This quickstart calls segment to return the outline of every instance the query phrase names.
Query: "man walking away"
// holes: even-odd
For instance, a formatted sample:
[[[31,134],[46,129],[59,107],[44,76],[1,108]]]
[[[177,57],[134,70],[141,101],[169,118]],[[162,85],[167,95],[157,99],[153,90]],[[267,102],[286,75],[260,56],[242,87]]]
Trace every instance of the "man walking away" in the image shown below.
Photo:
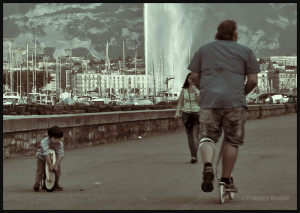
[[[247,105],[246,96],[257,86],[257,75],[260,71],[258,63],[250,48],[237,43],[237,26],[234,20],[225,20],[219,24],[215,37],[215,41],[202,46],[195,55],[187,68],[192,72],[191,77],[193,81],[200,91],[200,98],[199,103],[200,109],[200,137],[199,148],[204,166],[203,173],[203,181],[201,187],[204,192],[209,192],[213,191],[213,181],[214,179],[213,162],[215,154],[215,145],[218,141],[223,129],[224,131],[224,146],[222,160],[222,173],[221,182],[225,182],[225,187],[237,192],[237,188],[233,184],[233,180],[231,176],[238,154],[239,146],[243,144]]]

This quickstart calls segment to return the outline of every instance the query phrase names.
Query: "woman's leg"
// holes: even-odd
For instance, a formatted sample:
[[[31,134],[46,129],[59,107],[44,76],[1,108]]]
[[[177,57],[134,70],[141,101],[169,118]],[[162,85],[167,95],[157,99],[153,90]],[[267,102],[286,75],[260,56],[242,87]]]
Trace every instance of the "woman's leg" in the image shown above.
[[[194,131],[195,133],[194,127],[192,128],[185,128],[186,130],[187,135],[188,139],[188,143],[191,155],[191,157],[195,157],[197,156],[197,152],[195,155],[195,150],[194,135]]]
[[[197,158],[198,149],[199,143],[199,125],[194,125],[192,130],[193,138],[193,147],[191,151],[192,152],[192,156]]]

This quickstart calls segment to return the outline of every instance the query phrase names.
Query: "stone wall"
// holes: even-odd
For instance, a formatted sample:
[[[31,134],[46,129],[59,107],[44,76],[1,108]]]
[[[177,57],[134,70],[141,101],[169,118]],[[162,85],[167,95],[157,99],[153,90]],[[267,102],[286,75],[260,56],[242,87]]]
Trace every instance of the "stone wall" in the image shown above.
[[[140,137],[164,133],[171,133],[180,130],[184,128],[180,119],[174,119],[175,109],[165,109],[161,110],[120,111],[111,112],[72,114],[46,115],[36,115],[17,117],[11,116],[7,117],[3,117],[3,157],[27,155],[34,155],[41,140],[47,136],[47,128],[57,125],[62,128],[64,132],[63,142],[66,150],[74,148],[123,141],[130,139],[138,139],[139,135]],[[265,105],[249,106],[247,113],[247,120],[265,118],[269,116],[275,116],[287,113],[292,113],[296,111],[295,104],[289,104],[281,105]]]

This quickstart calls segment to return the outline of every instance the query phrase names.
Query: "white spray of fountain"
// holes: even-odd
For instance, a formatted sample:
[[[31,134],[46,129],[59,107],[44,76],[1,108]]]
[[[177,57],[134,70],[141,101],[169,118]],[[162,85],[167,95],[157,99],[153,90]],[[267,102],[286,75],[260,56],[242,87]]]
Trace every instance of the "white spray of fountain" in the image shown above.
[[[156,93],[160,90],[166,90],[165,80],[168,78],[175,78],[171,80],[170,79],[168,88],[170,92],[180,92],[183,83],[188,72],[187,67],[191,58],[190,49],[192,41],[192,22],[183,10],[182,4],[154,3],[144,4],[145,37],[145,48],[146,68],[146,72],[149,77],[150,85],[153,85],[153,64],[154,66],[154,73],[156,84]]]

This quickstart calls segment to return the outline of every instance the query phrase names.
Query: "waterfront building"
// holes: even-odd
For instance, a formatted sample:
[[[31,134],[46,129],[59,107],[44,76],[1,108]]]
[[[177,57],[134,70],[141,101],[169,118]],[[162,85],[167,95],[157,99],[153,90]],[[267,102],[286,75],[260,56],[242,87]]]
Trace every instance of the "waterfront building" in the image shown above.
[[[283,93],[296,94],[297,90],[297,73],[296,69],[292,70],[284,70],[279,69],[275,70],[270,70],[268,73],[268,78],[271,88],[271,92],[279,93]]]
[[[271,56],[270,58],[270,62],[275,62],[279,65],[292,66],[297,66],[297,56]]]
[[[109,74],[107,73],[103,74],[94,72],[87,72],[83,73],[76,74],[76,84],[75,91],[76,95],[83,95],[90,91],[96,91],[99,95],[103,96],[109,94],[117,94],[122,95],[136,93],[140,95],[147,95],[148,88],[147,77],[146,75],[125,74],[121,74],[117,72]]]
[[[260,74],[259,72],[258,75],[258,82],[257,86],[259,93],[267,93],[271,92],[270,81],[269,83],[268,76],[268,70],[261,70]]]

